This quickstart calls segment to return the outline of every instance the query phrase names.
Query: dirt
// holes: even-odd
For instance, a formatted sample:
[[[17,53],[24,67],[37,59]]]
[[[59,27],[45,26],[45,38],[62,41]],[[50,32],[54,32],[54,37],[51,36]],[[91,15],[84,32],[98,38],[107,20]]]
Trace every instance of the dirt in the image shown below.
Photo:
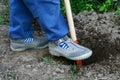
[[[77,37],[79,42],[79,44],[83,45],[93,50],[93,55],[88,59],[83,61],[83,66],[78,68],[80,69],[76,72],[73,71],[76,71],[72,68],[75,68],[74,61],[70,61],[62,57],[55,57],[50,55],[48,49],[48,48],[41,50],[30,50],[19,52],[14,52],[10,50],[9,46],[8,27],[9,26],[4,25],[0,25],[0,80],[120,80],[120,17],[115,15],[114,13],[106,13],[100,14],[93,12],[84,12],[77,15],[74,15],[74,20],[76,28]],[[37,30],[36,33],[38,33]]]

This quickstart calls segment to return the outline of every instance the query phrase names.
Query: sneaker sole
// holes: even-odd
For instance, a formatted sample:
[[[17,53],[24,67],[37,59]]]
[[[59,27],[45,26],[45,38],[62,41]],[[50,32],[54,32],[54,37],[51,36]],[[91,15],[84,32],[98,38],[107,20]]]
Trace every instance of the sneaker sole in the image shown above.
[[[54,56],[60,57],[61,56],[68,58],[66,59],[75,60],[84,60],[88,58],[92,55],[92,51],[90,51],[87,53],[81,56],[71,58],[69,57],[64,56],[59,53],[49,50],[50,54]]]
[[[16,49],[11,46],[10,47],[12,51],[19,51],[17,52],[22,51],[23,51],[31,49],[38,49],[36,50],[41,49],[43,49],[49,46],[47,45],[44,46],[35,48],[27,48],[29,49],[22,48]]]
[[[81,56],[76,57],[72,58],[68,58],[68,59],[75,60],[84,60],[88,58],[92,55],[92,51],[89,52]]]

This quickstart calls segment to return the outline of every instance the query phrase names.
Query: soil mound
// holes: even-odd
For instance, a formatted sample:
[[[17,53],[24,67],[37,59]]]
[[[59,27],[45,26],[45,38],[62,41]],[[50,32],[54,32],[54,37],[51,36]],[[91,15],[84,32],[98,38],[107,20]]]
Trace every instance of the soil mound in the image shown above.
[[[114,13],[110,13],[98,14],[95,12],[84,12],[74,16],[74,20],[76,28],[77,37],[79,41],[79,44],[81,44],[93,50],[93,54],[91,58],[85,61],[85,62],[89,63],[93,62],[100,61],[109,57],[109,55],[117,55],[115,54],[120,53],[120,17],[115,15]]]

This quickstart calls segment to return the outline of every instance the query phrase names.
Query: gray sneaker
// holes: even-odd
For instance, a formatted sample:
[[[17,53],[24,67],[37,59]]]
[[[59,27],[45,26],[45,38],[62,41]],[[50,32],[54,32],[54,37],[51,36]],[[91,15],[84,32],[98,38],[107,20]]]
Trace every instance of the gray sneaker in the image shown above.
[[[66,36],[64,38],[60,39],[57,41],[53,42],[49,42],[48,47],[49,45],[49,51],[51,55],[58,56],[58,57],[61,56],[68,58],[66,59],[75,60],[83,60],[88,58],[92,55],[92,51],[89,49],[85,47],[79,45],[73,42],[73,40],[72,40]]]
[[[47,47],[48,45],[48,41],[45,37],[41,37],[35,36],[36,37],[31,37],[24,39],[10,39],[10,46],[11,50],[16,51],[23,51],[29,49],[42,49]]]

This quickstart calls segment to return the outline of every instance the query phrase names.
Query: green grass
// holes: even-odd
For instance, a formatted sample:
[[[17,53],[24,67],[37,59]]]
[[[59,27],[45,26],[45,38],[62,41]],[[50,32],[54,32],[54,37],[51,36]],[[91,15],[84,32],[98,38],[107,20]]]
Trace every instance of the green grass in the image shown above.
[[[116,13],[116,15],[120,15],[120,7],[118,7]]]
[[[4,0],[1,2],[4,6],[5,4],[5,9],[3,9],[0,13],[0,24],[10,25],[9,24],[9,5],[8,0]]]
[[[37,80],[37,78],[36,77],[32,77],[32,79],[30,80]]]
[[[4,77],[6,80],[13,79],[15,75],[13,74],[15,73],[10,72],[6,72],[5,74],[4,72]]]
[[[51,58],[51,56],[45,56],[47,57],[43,57],[42,60],[44,63],[48,63],[54,66],[59,66],[59,63]]]
[[[95,11],[101,13],[113,11],[116,11],[117,8],[119,4],[118,5],[118,1],[120,4],[120,1],[119,0],[115,2],[116,1],[110,0],[70,0],[72,9],[72,12],[76,14],[84,11]],[[67,12],[65,11],[64,2],[65,1],[61,0],[61,9],[63,13]]]

